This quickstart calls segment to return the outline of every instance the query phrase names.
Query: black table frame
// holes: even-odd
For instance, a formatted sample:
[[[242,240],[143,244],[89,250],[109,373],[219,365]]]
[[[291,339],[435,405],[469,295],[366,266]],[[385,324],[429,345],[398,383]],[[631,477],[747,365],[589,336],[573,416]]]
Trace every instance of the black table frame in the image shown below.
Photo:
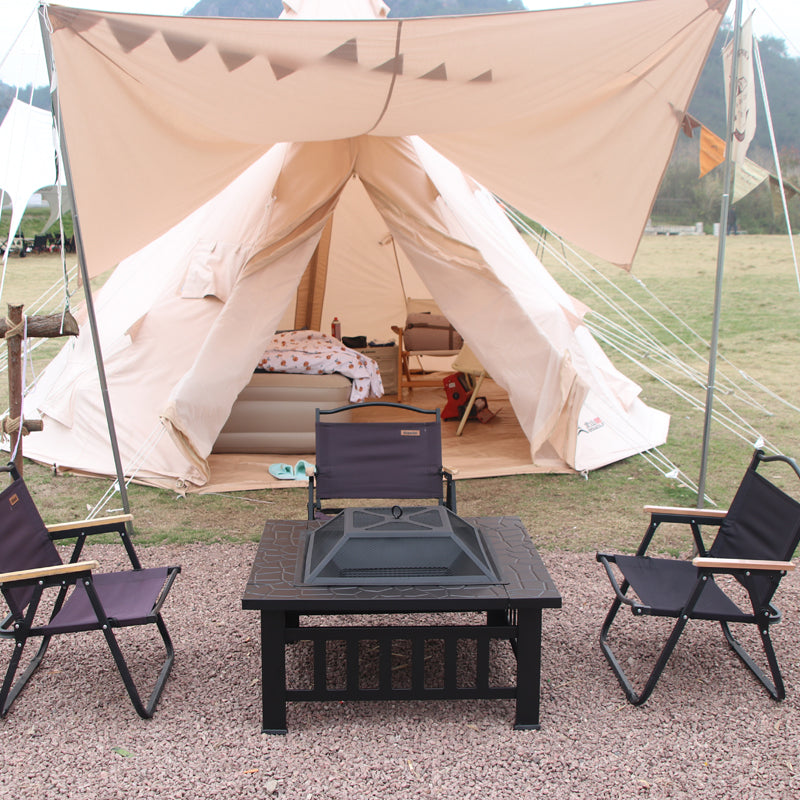
[[[469,519],[484,534],[502,576],[503,584],[442,586],[302,586],[297,573],[298,559],[308,529],[321,523],[292,520],[271,520],[266,522],[242,602],[243,609],[261,612],[262,726],[263,733],[286,734],[286,701],[516,698],[515,729],[539,729],[540,703],[542,608],[560,608],[562,599],[519,518],[512,517]],[[357,614],[435,613],[440,612],[485,612],[486,624],[398,625],[356,625],[334,626],[301,624],[300,617]],[[288,689],[286,681],[286,646],[294,641],[313,641],[313,681],[310,689]],[[516,660],[516,686],[490,684],[489,659],[492,640],[510,640]],[[327,686],[326,647],[329,641],[345,641],[346,683],[343,689]],[[424,664],[425,644],[432,639],[444,642],[444,669],[442,686],[426,686]],[[360,643],[366,641],[378,643],[378,683],[374,688],[359,685]],[[391,663],[393,641],[410,641],[410,686],[394,686]],[[465,687],[457,679],[457,652],[459,640],[471,640],[475,656],[474,683]]]

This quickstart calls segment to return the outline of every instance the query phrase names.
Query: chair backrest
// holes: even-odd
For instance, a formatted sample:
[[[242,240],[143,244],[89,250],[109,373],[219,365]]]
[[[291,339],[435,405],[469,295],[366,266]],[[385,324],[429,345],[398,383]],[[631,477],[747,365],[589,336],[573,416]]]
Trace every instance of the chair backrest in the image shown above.
[[[720,558],[742,558],[786,561],[791,559],[800,541],[800,503],[756,471],[762,463],[780,461],[789,465],[800,479],[800,471],[793,460],[782,456],[765,456],[763,451],[757,450],[754,455],[709,552],[710,556]],[[768,603],[778,583],[767,576],[751,576],[741,581],[761,604]]]
[[[426,418],[399,422],[336,422],[329,416],[344,411],[356,410],[351,406],[328,410],[316,410],[316,458],[315,477],[317,499],[346,498],[435,498],[441,503],[443,499],[441,426],[439,409],[427,410],[401,404],[380,402],[359,404],[358,411],[377,406],[397,408]]]
[[[0,573],[55,565],[63,562],[34,503],[24,482],[12,464],[0,470],[11,472],[12,482],[0,494]],[[34,591],[32,587],[17,587],[3,591],[14,615],[22,614]]]

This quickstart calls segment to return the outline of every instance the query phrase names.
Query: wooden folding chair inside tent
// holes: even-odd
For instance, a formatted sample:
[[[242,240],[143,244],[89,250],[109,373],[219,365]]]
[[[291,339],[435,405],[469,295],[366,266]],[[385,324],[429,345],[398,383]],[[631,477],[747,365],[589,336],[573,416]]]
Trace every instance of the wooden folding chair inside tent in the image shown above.
[[[392,331],[398,335],[398,368],[397,401],[402,402],[404,388],[418,386],[442,386],[440,378],[412,377],[410,362],[412,357],[432,356],[437,357],[452,357],[458,354],[463,344],[463,339],[450,323],[432,299],[419,299],[407,298],[406,305],[407,318],[404,327],[392,326]]]

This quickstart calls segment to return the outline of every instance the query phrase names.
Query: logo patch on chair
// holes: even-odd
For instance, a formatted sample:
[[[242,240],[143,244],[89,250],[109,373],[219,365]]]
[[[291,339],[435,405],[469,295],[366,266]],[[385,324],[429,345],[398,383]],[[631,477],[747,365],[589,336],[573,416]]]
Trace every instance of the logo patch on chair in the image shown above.
[[[12,494],[9,498],[9,505],[13,508],[19,501],[19,496],[15,493],[16,494]]]
[[[417,437],[421,435],[421,431],[418,429],[401,429],[400,434],[402,436],[415,436]]]

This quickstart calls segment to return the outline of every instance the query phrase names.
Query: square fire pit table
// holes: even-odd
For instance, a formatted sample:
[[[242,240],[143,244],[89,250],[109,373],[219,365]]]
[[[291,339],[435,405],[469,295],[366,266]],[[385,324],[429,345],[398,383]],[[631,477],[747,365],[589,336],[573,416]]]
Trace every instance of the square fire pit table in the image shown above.
[[[500,582],[485,584],[429,584],[310,585],[303,583],[302,560],[309,533],[322,523],[297,520],[268,520],[265,525],[242,601],[242,609],[260,611],[262,675],[262,732],[280,734],[287,733],[286,702],[302,700],[360,700],[516,698],[515,729],[539,729],[542,608],[561,608],[561,597],[522,523],[517,517],[483,517],[467,519],[481,534],[492,555]],[[486,625],[448,624],[424,625],[400,624],[340,625],[334,626],[313,624],[313,617],[336,615],[436,614],[440,613],[485,612]],[[311,688],[288,688],[286,678],[286,645],[300,640],[313,642],[313,671]],[[493,639],[510,641],[516,661],[516,685],[497,686],[490,683],[490,646]],[[444,674],[440,686],[431,686],[426,683],[425,662],[426,642],[443,641]],[[359,682],[361,646],[365,642],[378,644],[378,686],[363,687]],[[328,642],[345,642],[345,686],[328,686]],[[395,685],[392,664],[392,642],[410,642],[410,685]],[[475,660],[472,685],[464,685],[463,675],[457,675],[459,641],[471,641]]]

